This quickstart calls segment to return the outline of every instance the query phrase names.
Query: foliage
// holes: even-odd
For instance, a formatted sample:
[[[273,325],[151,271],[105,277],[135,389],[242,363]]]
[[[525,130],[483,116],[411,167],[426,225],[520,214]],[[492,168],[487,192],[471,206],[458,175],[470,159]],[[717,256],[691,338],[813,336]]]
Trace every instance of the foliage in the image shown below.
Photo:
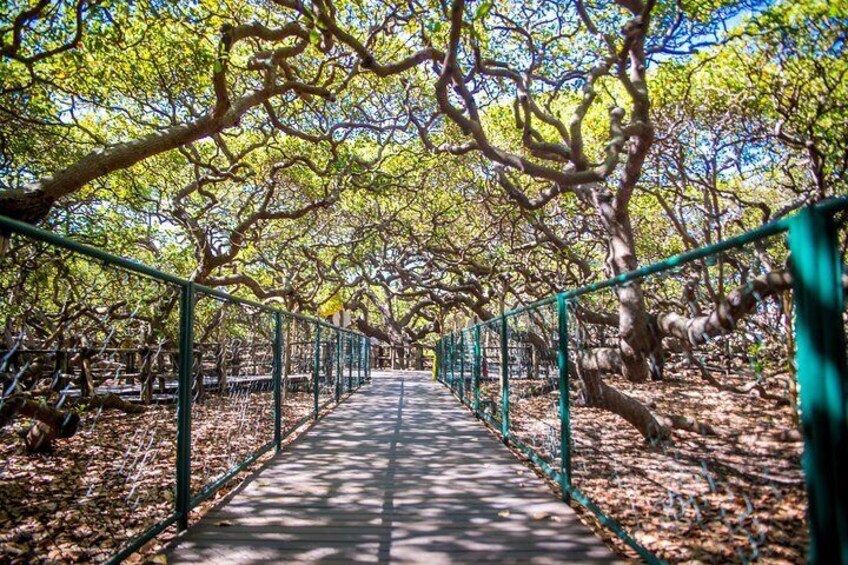
[[[327,85],[334,96],[294,90],[247,109],[230,126],[96,177],[56,201],[45,221],[53,229],[212,285],[311,311],[339,308],[337,301],[358,312],[360,328],[396,342],[425,340],[451,319],[481,318],[561,289],[600,279],[619,268],[609,262],[609,227],[589,193],[567,190],[544,174],[522,174],[479,148],[466,151],[468,131],[461,121],[446,118],[431,94],[442,65],[412,65],[403,72],[367,72],[363,57],[381,66],[448,44],[451,11],[434,2],[372,4],[349,1],[295,12],[258,2],[147,2],[55,2],[20,22],[26,3],[12,2],[2,9],[1,105],[2,189],[12,198],[94,152],[197,121],[217,103],[216,76],[223,74],[229,102],[262,88],[264,60],[278,52],[279,74],[307,85]],[[657,2],[644,45],[653,140],[627,206],[638,261],[645,263],[747,230],[813,200],[844,193],[846,123],[845,2]],[[638,111],[614,66],[595,80],[586,109],[587,78],[633,16],[626,2],[579,3],[587,17],[569,5],[539,1],[536,6],[477,1],[464,11],[458,61],[472,66],[474,55],[529,76],[526,84],[508,75],[483,75],[470,84],[487,142],[531,164],[554,169],[560,166],[532,148],[523,132],[522,88],[550,119],[534,118],[535,139],[553,143],[558,135],[555,122],[584,114],[581,136],[587,161],[596,165],[610,148],[610,106]],[[290,24],[303,26],[307,35],[274,41],[255,31],[281,29]],[[547,203],[530,209],[503,187],[502,169],[519,192]],[[595,186],[608,190],[627,182],[620,167]],[[468,111],[468,100],[452,92],[447,101]],[[227,42],[226,35],[239,25],[246,39]]]

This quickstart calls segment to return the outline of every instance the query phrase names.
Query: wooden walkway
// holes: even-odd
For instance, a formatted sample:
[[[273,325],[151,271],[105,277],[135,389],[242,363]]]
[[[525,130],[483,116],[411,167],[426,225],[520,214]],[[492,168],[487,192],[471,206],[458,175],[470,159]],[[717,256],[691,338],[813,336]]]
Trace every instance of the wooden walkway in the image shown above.
[[[311,563],[362,562],[431,564],[473,562],[553,563],[614,561],[617,557],[576,518],[570,507],[556,499],[547,486],[521,463],[444,389],[425,373],[373,373],[373,383],[354,395],[274,459],[238,491],[170,546],[167,563]]]

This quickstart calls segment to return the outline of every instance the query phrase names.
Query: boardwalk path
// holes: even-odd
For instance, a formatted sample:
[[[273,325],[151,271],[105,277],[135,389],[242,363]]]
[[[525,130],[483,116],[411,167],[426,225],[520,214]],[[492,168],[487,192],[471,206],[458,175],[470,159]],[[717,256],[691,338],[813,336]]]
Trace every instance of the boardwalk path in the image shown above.
[[[374,382],[350,398],[283,453],[278,455],[224,506],[208,514],[169,550],[168,563],[359,562],[401,563],[512,562],[554,563],[614,560],[614,556],[534,474],[524,468],[489,432],[457,403],[446,390],[423,373],[374,373]]]

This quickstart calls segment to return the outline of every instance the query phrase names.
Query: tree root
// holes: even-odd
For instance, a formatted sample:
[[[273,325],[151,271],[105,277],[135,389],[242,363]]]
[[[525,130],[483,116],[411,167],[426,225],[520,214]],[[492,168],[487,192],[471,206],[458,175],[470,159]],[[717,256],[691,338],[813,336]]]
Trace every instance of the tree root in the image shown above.
[[[129,414],[136,414],[143,413],[147,410],[146,406],[132,403],[125,400],[113,393],[95,397],[90,400],[87,405],[89,409],[101,408],[105,410],[108,409],[117,409]]]
[[[60,410],[24,394],[18,394],[6,399],[0,406],[0,428],[4,427],[17,416],[33,418],[33,423],[23,437],[27,452],[32,453],[44,453],[52,451],[54,439],[66,439],[75,435],[79,427],[80,417],[75,411]],[[93,398],[86,403],[87,409],[117,409],[129,414],[137,414],[145,412],[147,408],[122,399],[117,395],[111,393]]]
[[[702,435],[717,436],[718,434],[714,428],[709,424],[702,422],[686,416],[678,415],[668,415],[660,418],[666,426],[670,428],[683,430]]]
[[[620,391],[602,380],[599,372],[581,369],[579,375],[586,388],[586,406],[604,409],[621,417],[637,429],[642,436],[649,441],[664,441],[671,438],[671,428],[658,417],[654,415],[648,407],[640,401]]]
[[[68,438],[73,436],[77,431],[80,419],[76,413],[58,410],[42,402],[37,401],[26,395],[14,395],[6,400],[0,407],[0,428],[4,427],[17,415],[33,418],[34,422],[23,438],[27,451],[31,453],[42,453],[52,451],[52,441],[57,438]]]

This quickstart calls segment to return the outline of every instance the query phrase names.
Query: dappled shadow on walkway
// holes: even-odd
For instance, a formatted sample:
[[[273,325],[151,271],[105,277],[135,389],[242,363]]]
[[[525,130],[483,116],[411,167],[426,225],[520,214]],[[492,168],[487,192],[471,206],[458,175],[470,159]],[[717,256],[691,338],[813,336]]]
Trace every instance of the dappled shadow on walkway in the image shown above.
[[[168,563],[357,562],[398,563],[442,563],[478,561],[552,563],[614,560],[614,556],[538,478],[520,464],[474,417],[458,407],[447,391],[423,373],[374,373],[374,382],[348,400],[280,455],[224,504],[209,514],[170,547]]]

